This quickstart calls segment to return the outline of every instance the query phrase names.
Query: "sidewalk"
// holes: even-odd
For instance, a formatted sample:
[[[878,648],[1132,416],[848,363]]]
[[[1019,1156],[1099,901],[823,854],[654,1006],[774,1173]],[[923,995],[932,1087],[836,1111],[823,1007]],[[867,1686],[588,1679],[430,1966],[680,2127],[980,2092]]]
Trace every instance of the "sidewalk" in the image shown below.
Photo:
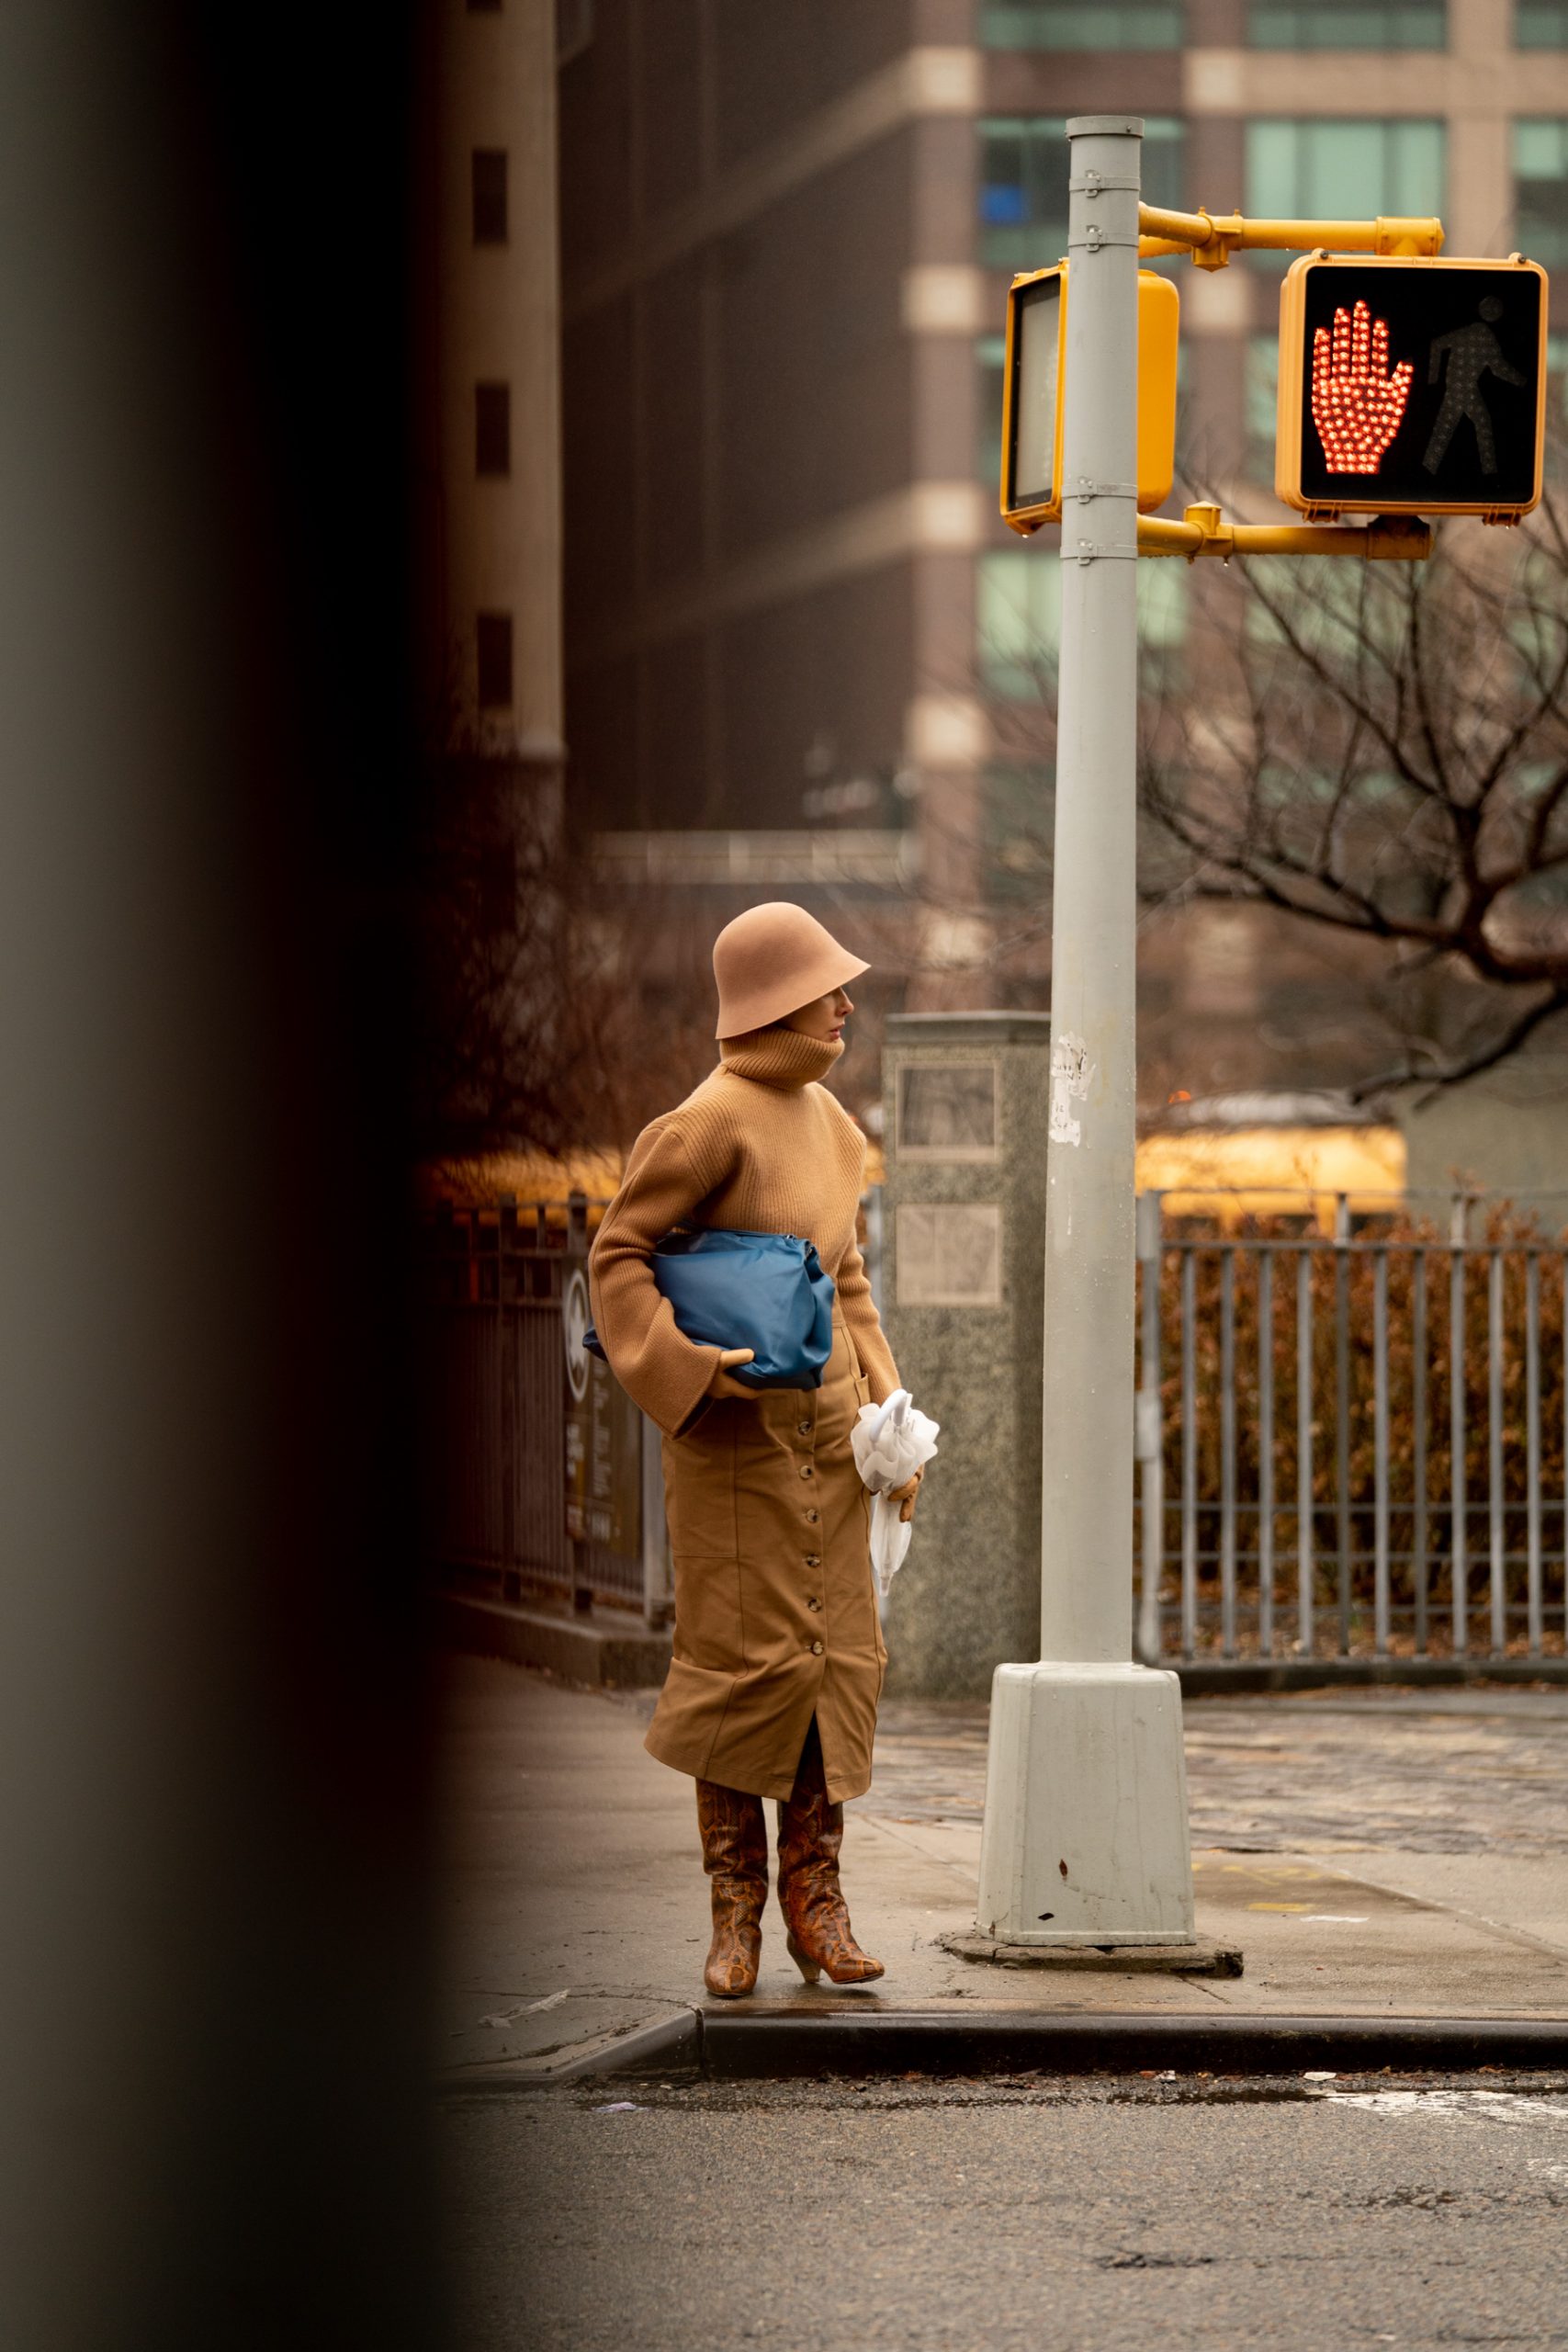
[[[1568,1691],[1364,1691],[1188,1701],[1187,1747],[1200,1936],[1244,1948],[1245,1973],[1235,1978],[1140,1973],[1123,1967],[1017,1969],[964,1962],[939,1940],[973,1927],[985,1764],[985,1709],[896,1704],[884,1711],[874,1789],[848,1810],[843,1868],[858,1936],[888,1967],[871,1989],[806,1988],[785,1956],[776,1907],[765,1914],[763,1969],[750,2001],[707,2005],[700,1984],[708,1917],[690,1782],[648,1758],[640,1744],[652,1694],[578,1692],[495,1660],[451,1657],[446,1809],[449,1871],[440,2071],[478,2085],[548,2080],[690,2037],[694,2007],[739,2049],[741,2020],[868,2020],[935,2036],[966,2019],[1057,2028],[1057,2041],[1110,2043],[1135,2030],[1137,2064],[1168,2030],[1174,2064],[1194,2063],[1240,2031],[1249,2051],[1289,2020],[1374,2026],[1406,2020],[1458,2021],[1533,2020],[1557,2027],[1549,2062],[1568,2064]]]

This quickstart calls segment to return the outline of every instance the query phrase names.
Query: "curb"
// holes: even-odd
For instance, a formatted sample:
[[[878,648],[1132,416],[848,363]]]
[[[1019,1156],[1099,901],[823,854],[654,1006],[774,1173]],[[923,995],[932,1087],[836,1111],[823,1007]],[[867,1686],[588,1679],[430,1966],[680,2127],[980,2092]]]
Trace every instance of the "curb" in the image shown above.
[[[943,2013],[915,2012],[776,2018],[702,2013],[698,2017],[701,2070],[716,2078],[888,2073],[892,2072],[1122,2074],[1143,2068],[1289,2075],[1316,2068],[1362,2072],[1383,2068],[1459,2071],[1483,2066],[1560,2067],[1568,2064],[1568,2019],[1153,2016],[1122,2013],[1064,2016],[992,2013],[958,2019]]]
[[[437,2078],[439,2092],[491,2094],[535,2090],[606,2075],[651,2071],[660,2065],[689,2072],[701,2064],[702,2041],[700,2011],[688,2007],[672,2016],[654,2019],[618,2037],[602,2039],[561,2058],[556,2064],[541,2064],[524,2059],[450,2069]]]
[[[1141,2071],[1293,2076],[1313,2068],[1351,2074],[1382,2070],[1457,2073],[1483,2068],[1568,2069],[1568,2018],[1303,2017],[1182,2014],[996,2012],[956,2018],[947,2011],[848,2011],[784,2016],[702,2008],[660,2020],[546,2069],[517,2064],[457,2071],[440,2079],[443,2094],[514,2094],[591,2079],[674,2072],[726,2080],[1043,2073],[1062,2075],[1125,2075]]]

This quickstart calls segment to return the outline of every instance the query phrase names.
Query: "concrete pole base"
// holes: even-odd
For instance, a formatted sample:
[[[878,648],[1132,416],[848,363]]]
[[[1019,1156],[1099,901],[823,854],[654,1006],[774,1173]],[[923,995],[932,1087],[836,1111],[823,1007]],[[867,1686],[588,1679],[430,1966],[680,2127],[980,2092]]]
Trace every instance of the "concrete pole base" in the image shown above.
[[[1179,1682],[1176,1674],[1134,1665],[1043,1663],[999,1665],[993,1680],[976,1926],[978,1933],[1013,1946],[1196,1946]]]

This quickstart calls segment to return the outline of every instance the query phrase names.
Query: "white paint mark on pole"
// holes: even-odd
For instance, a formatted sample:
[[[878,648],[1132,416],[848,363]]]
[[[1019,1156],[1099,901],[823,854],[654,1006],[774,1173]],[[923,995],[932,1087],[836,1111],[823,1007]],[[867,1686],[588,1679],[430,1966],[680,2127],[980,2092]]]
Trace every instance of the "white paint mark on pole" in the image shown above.
[[[1081,1122],[1072,1114],[1072,1103],[1086,1099],[1093,1069],[1083,1039],[1069,1033],[1053,1039],[1051,1059],[1049,1140],[1077,1146],[1081,1139]]]

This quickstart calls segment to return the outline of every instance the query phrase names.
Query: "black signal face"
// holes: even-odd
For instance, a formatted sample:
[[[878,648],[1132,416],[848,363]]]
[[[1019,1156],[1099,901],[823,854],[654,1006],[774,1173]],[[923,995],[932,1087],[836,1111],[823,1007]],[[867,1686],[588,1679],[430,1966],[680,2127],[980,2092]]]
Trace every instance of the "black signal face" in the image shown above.
[[[1538,500],[1544,400],[1546,277],[1538,266],[1415,260],[1313,260],[1293,266],[1282,298],[1280,437],[1276,487],[1292,504],[1391,513],[1528,511]]]

